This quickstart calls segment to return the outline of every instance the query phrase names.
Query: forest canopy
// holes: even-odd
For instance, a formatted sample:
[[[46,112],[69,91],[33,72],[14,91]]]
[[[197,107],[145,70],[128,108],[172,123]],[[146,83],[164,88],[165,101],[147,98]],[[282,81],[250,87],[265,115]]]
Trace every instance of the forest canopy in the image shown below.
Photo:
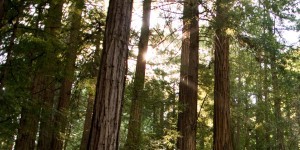
[[[293,150],[300,149],[300,0],[112,0],[0,0],[0,149],[31,150],[36,149],[40,150],[109,149],[134,150],[143,149],[222,150],[258,149]]]

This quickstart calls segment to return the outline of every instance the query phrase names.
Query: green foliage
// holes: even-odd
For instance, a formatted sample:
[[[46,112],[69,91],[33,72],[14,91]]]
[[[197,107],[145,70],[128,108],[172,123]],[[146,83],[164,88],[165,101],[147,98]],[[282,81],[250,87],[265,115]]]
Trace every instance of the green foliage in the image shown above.
[[[229,16],[226,21],[231,40],[230,51],[230,80],[231,118],[232,132],[235,149],[275,149],[277,128],[283,131],[285,149],[299,149],[300,125],[300,93],[300,49],[296,46],[287,46],[280,39],[281,32],[287,29],[300,31],[299,10],[297,1],[291,0],[265,0],[256,2],[249,0],[231,1],[229,12]],[[17,0],[8,0],[5,5],[5,15],[2,21],[3,25],[0,29],[0,74],[2,79],[4,67],[8,68],[4,86],[0,91],[0,149],[9,149],[13,146],[17,131],[22,107],[34,110],[31,112],[40,113],[40,104],[31,100],[33,82],[36,76],[42,74],[55,80],[55,105],[49,111],[49,115],[57,104],[58,94],[61,86],[59,82],[64,76],[63,71],[64,62],[68,46],[75,43],[68,43],[70,28],[69,10],[73,0],[66,2],[62,24],[62,31],[53,37],[44,31],[45,21],[48,10],[48,1],[42,0],[21,1]],[[159,14],[158,20],[164,17],[165,21],[152,26],[151,32],[149,53],[155,53],[154,59],[148,61],[145,87],[143,91],[142,138],[142,149],[175,149],[176,139],[180,135],[176,129],[178,107],[178,88],[181,39],[181,25],[177,25],[180,15],[181,4],[177,6],[175,13],[168,9],[164,10],[164,4],[158,2],[154,8]],[[71,109],[68,118],[66,149],[79,149],[89,94],[94,93],[101,55],[105,23],[104,1],[88,0],[85,5],[82,22],[81,37],[79,44],[81,49],[76,62],[75,80],[72,87]],[[200,15],[201,23],[200,34],[199,80],[197,138],[197,149],[212,150],[213,136],[213,97],[214,73],[213,42],[214,28],[222,24],[211,19],[215,12],[210,7],[213,1],[202,1],[200,7],[204,11]],[[129,110],[132,98],[134,63],[130,63],[123,104],[122,121],[120,135],[120,149],[123,149],[126,139],[129,116]],[[132,29],[131,36],[131,49],[137,48],[139,33],[136,29]],[[281,102],[280,112],[281,118],[276,117],[275,98],[279,98]],[[129,62],[135,62],[136,52],[131,50],[129,56]],[[7,58],[8,53],[12,54],[9,64]],[[277,88],[273,85],[276,76]]]

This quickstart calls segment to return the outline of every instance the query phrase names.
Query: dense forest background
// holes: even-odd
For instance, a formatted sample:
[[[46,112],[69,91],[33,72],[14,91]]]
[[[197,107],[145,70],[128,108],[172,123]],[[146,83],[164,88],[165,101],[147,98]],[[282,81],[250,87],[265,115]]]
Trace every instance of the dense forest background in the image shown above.
[[[222,149],[258,149],[295,150],[300,149],[300,42],[299,36],[300,24],[300,0],[185,0],[181,1],[171,0],[110,0],[110,2],[103,0],[0,0],[0,149],[32,150],[94,149],[104,141],[107,149],[177,149],[189,150]],[[115,115],[105,118],[107,111]],[[107,101],[100,99],[108,94]],[[101,128],[103,124],[112,126]],[[112,59],[111,64],[104,64]],[[104,75],[105,71],[113,73]]]

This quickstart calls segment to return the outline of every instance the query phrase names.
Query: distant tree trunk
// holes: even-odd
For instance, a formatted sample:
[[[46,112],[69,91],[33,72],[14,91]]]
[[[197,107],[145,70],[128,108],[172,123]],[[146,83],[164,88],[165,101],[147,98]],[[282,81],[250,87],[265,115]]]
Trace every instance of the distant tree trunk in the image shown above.
[[[239,117],[237,120],[237,126],[236,127],[237,131],[235,137],[235,150],[240,150],[241,148],[240,140],[241,130],[241,120]]]
[[[45,52],[45,59],[47,60],[47,64],[43,65],[43,67],[38,70],[37,76],[40,76],[42,79],[42,86],[39,91],[43,91],[43,95],[41,99],[42,107],[41,115],[40,120],[40,128],[37,148],[40,150],[53,150],[52,140],[52,136],[54,131],[53,120],[54,99],[55,97],[55,86],[57,82],[55,78],[55,74],[57,70],[56,66],[56,50],[52,48],[51,52]],[[50,7],[47,15],[45,21],[45,31],[44,39],[51,43],[57,39],[61,29],[62,10],[64,2],[64,0],[58,1],[52,0],[49,3]]]
[[[239,113],[237,113],[236,117],[231,119],[233,123],[231,126],[231,135],[234,142],[233,143],[233,149],[235,150],[239,150],[241,146],[240,138],[241,134],[241,126],[244,126],[240,123],[242,123],[242,119],[240,118],[244,118],[243,116],[244,112],[243,114]],[[238,109],[243,107],[242,100],[244,97],[244,95],[242,94],[237,94],[235,97],[232,105],[233,109]],[[240,72],[237,77],[238,78],[237,87],[242,88],[243,84],[241,81],[242,76],[241,76]],[[244,93],[244,91],[239,91],[242,93]],[[240,68],[236,69],[239,70],[239,69]]]
[[[75,67],[76,59],[80,46],[80,44],[79,46],[81,36],[80,35],[81,19],[81,15],[84,5],[84,0],[77,0],[73,9],[74,9],[72,13],[71,27],[69,43],[69,49],[66,53],[66,57],[64,62],[65,66],[63,79],[62,82],[58,104],[57,111],[54,116],[54,134],[52,138],[52,146],[55,150],[59,150],[63,149],[63,145],[66,135],[65,136],[66,130],[65,132],[68,121],[69,110],[71,95],[71,91],[74,78]]]
[[[274,102],[275,120],[275,127],[276,129],[275,134],[276,144],[275,146],[276,150],[285,150],[284,139],[284,135],[283,131],[284,129],[284,125],[282,124],[283,118],[282,120],[281,107],[281,101],[279,88],[278,81],[278,73],[276,63],[276,53],[274,49],[271,55],[271,65],[272,75],[272,79]]]
[[[125,77],[127,69],[128,47],[133,1],[131,0],[110,0],[107,16],[102,55],[98,78],[97,82],[94,108],[91,128],[87,148],[89,150],[94,150],[98,149],[105,150],[111,150],[118,149],[118,145],[120,124],[120,120],[122,101],[124,95]]]
[[[264,110],[264,119],[266,123],[264,124],[265,132],[265,137],[264,139],[266,147],[267,150],[271,150],[271,146],[270,142],[271,142],[270,136],[271,128],[269,124],[270,120],[270,110],[268,108],[269,99],[268,82],[268,69],[267,58],[265,58],[264,61],[264,73],[263,78],[264,76],[263,83],[263,89],[264,103],[264,107],[268,109],[266,110]]]
[[[18,135],[16,140],[15,149],[16,150],[33,150],[35,147],[36,135],[38,130],[38,126],[40,109],[37,109],[38,104],[41,96],[41,94],[39,90],[41,85],[39,84],[42,78],[36,77],[33,84],[31,91],[31,95],[32,95],[29,106],[24,106],[22,107],[20,123],[19,122]]]
[[[142,92],[143,93],[145,79],[146,61],[145,57],[147,53],[149,37],[150,16],[151,8],[151,0],[144,0],[143,3],[143,17],[142,22],[141,33],[138,46],[139,50],[137,60],[135,76],[134,83],[133,92],[133,96],[131,104],[130,113],[130,117],[128,126],[128,132],[125,147],[127,149],[140,149],[141,139],[141,125],[142,121],[141,117],[143,104],[142,100],[143,98]]]
[[[11,67],[12,55],[13,48],[15,44],[15,41],[19,23],[19,18],[17,18],[16,21],[17,22],[13,24],[12,33],[11,37],[10,38],[9,43],[6,49],[7,56],[6,57],[6,61],[3,67],[2,69],[1,67],[0,78],[0,93],[2,92],[3,88],[4,86],[5,88],[5,81],[9,72],[9,68]]]
[[[95,39],[95,43],[94,43],[96,48],[95,49],[93,65],[93,70],[91,70],[92,74],[91,72],[93,78],[97,78],[97,77],[99,70],[100,63],[101,59],[101,48],[102,50],[101,46],[103,39],[104,32],[101,28],[102,25],[101,22],[98,25],[98,31],[96,32]]]
[[[265,137],[264,139],[265,130],[263,125],[264,119],[263,101],[263,91],[264,91],[263,87],[263,82],[258,82],[257,85],[258,93],[257,95],[256,110],[255,114],[257,119],[256,120],[256,125],[257,127],[255,129],[255,140],[256,146],[255,144],[256,149],[261,149],[261,148],[265,149],[266,147],[264,143]],[[262,65],[263,65],[262,57],[263,59],[262,54],[260,50],[257,54],[259,67],[259,78],[258,76],[259,81],[264,81],[263,77],[264,77],[263,69]],[[265,57],[264,59],[266,59]]]
[[[5,5],[5,0],[0,0],[0,30],[3,26],[3,20],[5,13],[5,9],[4,11],[5,8],[4,3]]]
[[[286,129],[287,135],[286,137],[287,141],[286,143],[289,143],[286,145],[286,149],[290,150],[293,149],[299,149],[298,146],[298,131],[300,130],[295,130],[293,127],[295,124],[290,121],[288,125],[286,125]],[[292,118],[292,114],[295,114],[292,112],[293,108],[297,108],[297,101],[296,104],[293,102],[292,103],[288,100],[290,99],[286,99],[285,104],[287,105],[286,108],[286,118]],[[296,112],[296,117],[297,115],[297,110]]]
[[[201,134],[205,132],[200,131],[203,129],[203,131],[206,127],[206,126],[205,122],[201,121],[198,125],[200,125],[199,130],[200,128],[199,132],[200,130],[199,135],[200,133],[199,144],[201,146],[199,146],[201,150],[204,150],[205,148],[205,134]]]
[[[86,144],[87,146],[90,130],[91,124],[93,112],[94,98],[95,98],[94,94],[91,94],[90,92],[88,99],[88,103],[86,111],[85,120],[84,124],[83,133],[82,137],[81,142],[80,150],[86,150]]]
[[[163,103],[160,103],[162,104],[158,107],[160,108],[159,111],[159,126],[158,131],[159,137],[162,137],[163,135],[164,124],[165,120],[164,122],[165,107]]]
[[[38,116],[38,112],[35,112],[33,115],[32,111],[28,111],[31,109],[26,108],[22,108],[21,114],[22,113],[20,121],[20,126],[18,129],[18,136],[16,141],[15,150],[30,150],[35,148],[36,133],[37,131],[38,125],[38,120],[36,119]],[[33,118],[29,120],[28,119],[28,118]]]
[[[264,131],[265,133],[263,126],[263,116],[264,116],[262,108],[263,108],[262,102],[263,98],[262,91],[264,89],[260,88],[258,93],[256,105],[257,105],[256,108],[256,124],[257,128],[255,128],[255,137],[256,149],[264,148],[265,144],[264,139],[265,141],[263,134],[264,136]]]
[[[214,41],[215,49],[215,59],[214,68],[215,78],[214,83],[215,81],[214,88],[214,133],[213,140],[214,138],[213,147],[214,150],[232,150],[233,148],[230,129],[231,129],[230,124],[230,101],[229,78],[229,38],[226,32],[228,20],[228,15],[227,13],[230,7],[228,1],[222,0],[217,0],[216,5],[216,29]]]
[[[298,88],[297,86],[298,91],[297,96],[296,95],[297,100],[295,108],[296,112],[296,119],[297,117],[296,121],[298,125],[299,126],[300,126],[300,84],[299,84],[300,82],[298,82]],[[299,137],[296,139],[297,144],[296,146],[298,150],[300,148],[299,143],[300,143],[300,139]],[[299,129],[296,131],[299,131],[294,134],[299,135],[300,135],[300,128],[298,128]],[[299,77],[298,75],[297,80],[300,81],[300,76]]]
[[[250,123],[249,119],[250,121],[249,112],[249,104],[247,100],[246,99],[245,106],[245,115],[244,117],[246,122],[245,127],[245,135],[246,133],[245,138],[245,144],[244,148],[247,149],[251,149],[249,148],[250,146],[250,142],[251,136],[250,138],[250,133],[252,129],[251,128]]]
[[[196,140],[197,110],[198,74],[198,65],[199,35],[199,28],[198,19],[199,21],[198,0],[184,0],[183,21],[183,36],[182,43],[181,64],[180,73],[179,96],[179,103],[181,107],[181,111],[178,115],[178,120],[177,129],[181,135],[177,140],[177,149],[184,150],[196,150]]]
[[[9,71],[9,69],[11,66],[12,57],[13,49],[15,44],[15,40],[17,36],[17,32],[19,24],[20,17],[23,15],[23,11],[26,6],[24,0],[20,0],[20,2],[18,2],[19,7],[17,9],[17,16],[15,16],[15,20],[14,24],[13,22],[11,23],[12,27],[11,34],[7,48],[5,49],[7,54],[6,57],[5,64],[0,69],[0,94],[2,94],[3,87],[5,86],[6,79],[8,75]],[[8,8],[4,8],[8,6],[6,6],[7,1],[3,0],[0,0],[0,30],[3,26],[3,18],[6,16],[4,16]],[[3,34],[2,36],[0,33],[0,45],[2,42]]]
[[[39,109],[37,109],[39,97],[40,95],[39,90],[38,90],[40,86],[37,81],[40,81],[40,78],[36,78],[34,83],[33,81],[30,91],[31,95],[30,99],[25,102],[29,105],[22,106],[21,115],[20,121],[19,122],[18,133],[15,145],[15,150],[28,150],[33,149],[35,148],[35,144],[36,136],[38,129]],[[17,27],[19,23],[19,17],[21,16],[18,16],[16,20],[17,20],[15,24],[13,26],[13,31],[8,48],[7,49],[7,56],[6,65],[4,68],[3,76],[1,86],[4,86],[4,82],[7,74],[8,72],[7,66],[11,65],[10,63],[12,56],[12,52],[14,44],[14,41],[16,37]],[[18,10],[19,15],[22,13],[24,7],[24,1],[21,1],[20,4],[21,7]]]

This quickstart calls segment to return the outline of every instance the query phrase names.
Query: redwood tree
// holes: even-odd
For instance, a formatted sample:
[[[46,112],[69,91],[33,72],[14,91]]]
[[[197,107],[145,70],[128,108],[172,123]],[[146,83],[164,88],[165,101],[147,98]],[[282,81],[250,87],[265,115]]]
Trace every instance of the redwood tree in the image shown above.
[[[178,117],[178,121],[177,128],[181,135],[177,140],[177,148],[181,150],[196,150],[196,135],[197,113],[197,93],[198,89],[197,85],[198,81],[198,59],[199,51],[198,53],[199,45],[199,26],[198,21],[199,17],[198,2],[197,0],[184,0],[183,21],[183,37],[182,42],[181,63],[180,74],[179,97],[179,101],[181,108]]]
[[[63,149],[63,144],[66,136],[65,135],[68,117],[68,111],[70,106],[71,92],[72,86],[74,79],[75,68],[76,58],[80,48],[80,39],[81,15],[84,5],[84,0],[76,0],[74,6],[73,6],[71,22],[71,27],[69,41],[69,46],[67,51],[66,52],[66,57],[64,63],[65,64],[63,72],[64,74],[61,87],[58,104],[57,110],[58,110],[54,117],[54,129],[52,140],[52,147],[57,150]]]
[[[97,80],[95,101],[91,128],[88,142],[87,149],[92,150],[101,149],[106,150],[118,149],[118,140],[119,136],[120,120],[122,101],[124,93],[125,80],[125,76],[127,69],[128,47],[133,1],[131,0],[110,0],[109,5],[106,23],[106,27],[105,31],[101,61],[98,78]]]
[[[36,91],[43,91],[39,97],[42,107],[40,119],[40,126],[38,143],[37,148],[45,150],[48,149],[52,149],[52,137],[51,139],[53,133],[56,129],[53,128],[53,110],[55,94],[55,87],[57,83],[56,78],[56,74],[58,67],[56,66],[58,53],[56,48],[51,48],[49,51],[43,50],[45,54],[44,60],[39,63],[43,64],[41,68],[37,68],[35,76],[41,80],[36,83],[41,86]],[[45,21],[44,37],[41,37],[46,41],[52,44],[52,45],[56,45],[59,41],[59,35],[61,30],[62,24],[61,22],[63,13],[63,8],[64,0],[56,1],[52,0],[48,2],[50,7],[48,10]]]
[[[233,150],[231,135],[230,126],[230,101],[229,78],[229,36],[226,32],[228,25],[228,21],[229,17],[228,13],[230,6],[230,1],[226,0],[217,0],[216,3],[215,31],[214,44],[215,48],[215,52],[214,57],[215,57],[214,70],[215,75],[214,82],[214,124],[213,147],[214,150]]]
[[[90,92],[88,96],[88,102],[86,110],[85,120],[84,124],[82,137],[81,139],[80,150],[85,150],[86,148],[86,146],[88,142],[89,135],[91,124],[93,109],[94,99],[95,95],[94,97],[94,92]]]
[[[4,15],[4,0],[0,0],[0,30],[2,27],[3,23],[2,23]]]
[[[142,112],[141,111],[143,106],[142,105],[143,92],[145,79],[146,61],[145,56],[147,52],[148,47],[149,35],[150,16],[151,8],[151,0],[144,0],[143,3],[143,17],[142,22],[141,33],[138,46],[139,50],[137,60],[136,70],[135,75],[133,91],[133,96],[131,104],[130,113],[129,125],[128,130],[126,145],[125,145],[127,149],[140,149],[141,133],[141,120],[142,122],[141,116]]]

